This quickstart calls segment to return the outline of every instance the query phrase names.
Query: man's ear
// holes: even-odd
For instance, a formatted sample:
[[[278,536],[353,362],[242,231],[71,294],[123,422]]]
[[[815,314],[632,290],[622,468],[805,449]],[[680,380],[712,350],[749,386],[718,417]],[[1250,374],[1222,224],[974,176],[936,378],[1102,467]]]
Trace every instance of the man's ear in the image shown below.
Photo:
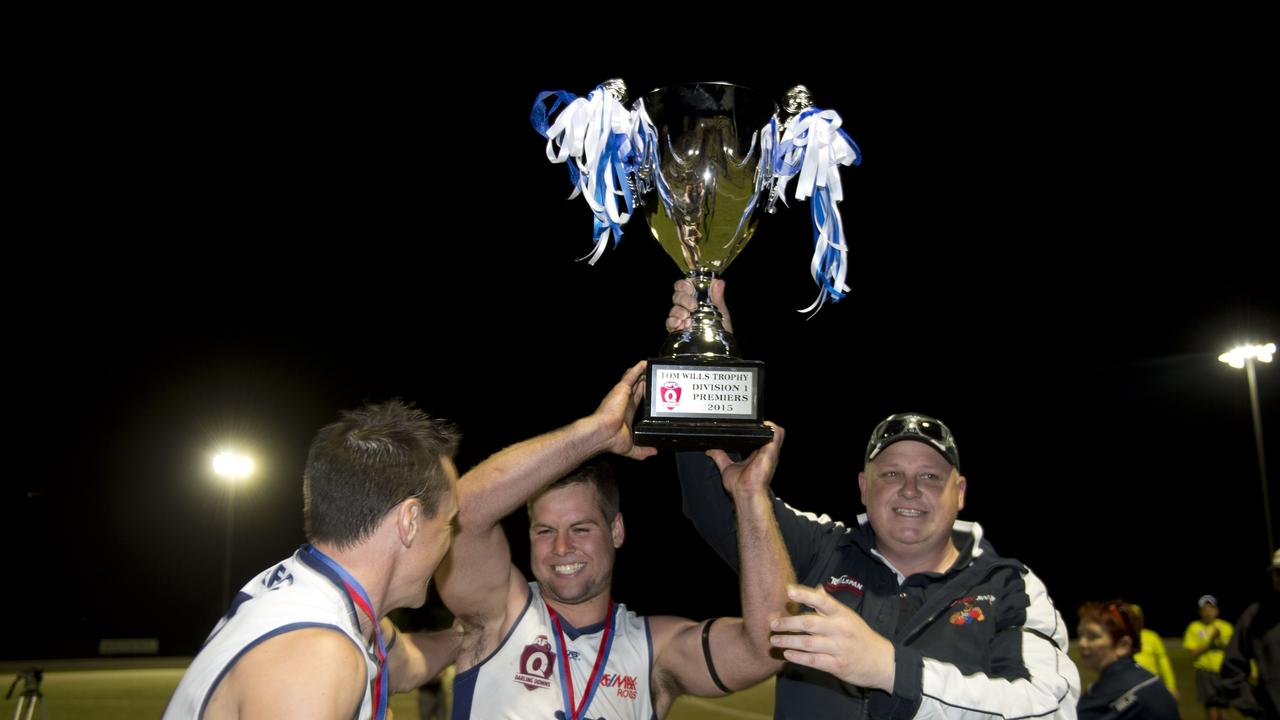
[[[395,519],[398,536],[402,545],[406,547],[411,546],[419,531],[423,518],[422,504],[417,498],[409,498],[397,505],[393,512]]]
[[[611,533],[614,549],[620,548],[625,539],[625,528],[622,513],[618,511],[611,525]]]

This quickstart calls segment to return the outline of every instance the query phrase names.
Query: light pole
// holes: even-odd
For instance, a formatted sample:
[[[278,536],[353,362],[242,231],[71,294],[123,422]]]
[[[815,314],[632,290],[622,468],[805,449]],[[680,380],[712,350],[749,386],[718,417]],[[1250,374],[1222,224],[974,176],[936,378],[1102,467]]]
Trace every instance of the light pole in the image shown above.
[[[1236,368],[1245,368],[1250,396],[1252,417],[1262,489],[1263,508],[1266,528],[1267,551],[1269,555],[1275,547],[1271,518],[1262,430],[1255,367],[1257,361],[1270,363],[1276,350],[1274,342],[1263,345],[1250,345],[1237,347],[1219,356],[1219,360]]]
[[[231,599],[230,572],[232,549],[234,510],[234,497],[236,484],[246,479],[252,474],[254,467],[253,460],[247,456],[231,451],[222,451],[213,458],[213,467],[215,474],[224,479],[228,489],[227,520],[225,542],[224,569],[221,599],[229,605]]]

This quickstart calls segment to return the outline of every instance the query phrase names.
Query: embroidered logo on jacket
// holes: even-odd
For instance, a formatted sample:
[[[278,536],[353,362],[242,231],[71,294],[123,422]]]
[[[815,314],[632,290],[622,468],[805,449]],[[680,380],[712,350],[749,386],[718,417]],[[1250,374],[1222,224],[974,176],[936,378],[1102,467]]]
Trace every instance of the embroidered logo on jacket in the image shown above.
[[[605,673],[600,680],[601,687],[611,687],[616,688],[617,696],[633,700],[637,698],[637,679],[636,677],[618,673],[613,674]]]
[[[957,612],[950,616],[949,620],[951,624],[958,625],[966,625],[985,620],[985,616],[980,608],[973,606],[967,606],[962,610]]]
[[[951,607],[962,605],[961,609],[950,616],[949,623],[956,625],[966,625],[986,620],[985,615],[977,603],[985,602],[993,606],[996,598],[992,595],[981,595],[961,598],[952,603]]]
[[[538,689],[551,687],[550,677],[555,666],[555,654],[552,650],[546,636],[540,635],[535,638],[534,643],[527,645],[520,656],[519,671],[514,677],[514,681],[523,685],[530,691]]]
[[[863,584],[859,581],[850,577],[846,574],[839,577],[831,576],[828,582],[823,585],[828,593],[833,593],[841,591],[850,592],[859,596],[864,595],[864,591]]]

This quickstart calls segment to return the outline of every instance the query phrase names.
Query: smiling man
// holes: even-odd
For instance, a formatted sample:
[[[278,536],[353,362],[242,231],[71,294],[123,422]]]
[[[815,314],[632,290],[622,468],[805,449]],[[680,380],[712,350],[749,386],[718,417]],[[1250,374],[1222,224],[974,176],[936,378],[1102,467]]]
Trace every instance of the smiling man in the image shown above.
[[[792,508],[774,498],[774,510],[790,557],[804,586],[791,587],[788,597],[817,611],[775,620],[773,641],[789,662],[777,682],[776,717],[1056,717],[1073,718],[1080,687],[1078,672],[1066,655],[1067,631],[1040,581],[1022,563],[996,555],[977,524],[956,519],[964,505],[967,481],[960,473],[957,447],[949,429],[936,419],[914,412],[887,417],[873,432],[857,482],[866,511],[853,527]],[[679,458],[686,513],[704,536],[732,566],[741,558],[733,546],[733,509],[720,490],[714,466],[697,454],[686,453]]]
[[[633,446],[629,426],[641,388],[645,362],[628,371],[593,414],[556,431],[504,449],[469,472],[459,481],[459,531],[438,576],[441,597],[463,624],[463,637],[454,688],[454,718],[501,718],[646,720],[663,717],[679,694],[716,696],[743,689],[776,673],[783,663],[770,655],[769,618],[785,611],[787,581],[793,578],[771,510],[768,489],[784,432],[776,427],[774,440],[737,464],[721,452],[714,457],[740,520],[741,553],[748,559],[742,570],[743,617],[700,622],[672,616],[638,616],[610,596],[616,552],[626,537],[618,490],[607,465],[598,462],[574,469],[580,463],[605,451],[640,460],[656,451]],[[510,548],[500,520],[528,502],[533,583],[512,563]]]

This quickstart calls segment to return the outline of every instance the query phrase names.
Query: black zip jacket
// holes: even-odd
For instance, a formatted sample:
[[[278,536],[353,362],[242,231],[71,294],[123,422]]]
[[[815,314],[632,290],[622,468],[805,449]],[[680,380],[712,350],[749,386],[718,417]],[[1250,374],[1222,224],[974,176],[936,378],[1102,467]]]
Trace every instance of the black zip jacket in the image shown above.
[[[1268,600],[1250,605],[1235,624],[1235,631],[1225,652],[1220,674],[1225,691],[1231,696],[1233,705],[1242,712],[1252,717],[1268,720],[1280,720],[1280,595],[1273,595]],[[1249,684],[1250,660],[1258,664],[1258,682],[1255,687]]]

